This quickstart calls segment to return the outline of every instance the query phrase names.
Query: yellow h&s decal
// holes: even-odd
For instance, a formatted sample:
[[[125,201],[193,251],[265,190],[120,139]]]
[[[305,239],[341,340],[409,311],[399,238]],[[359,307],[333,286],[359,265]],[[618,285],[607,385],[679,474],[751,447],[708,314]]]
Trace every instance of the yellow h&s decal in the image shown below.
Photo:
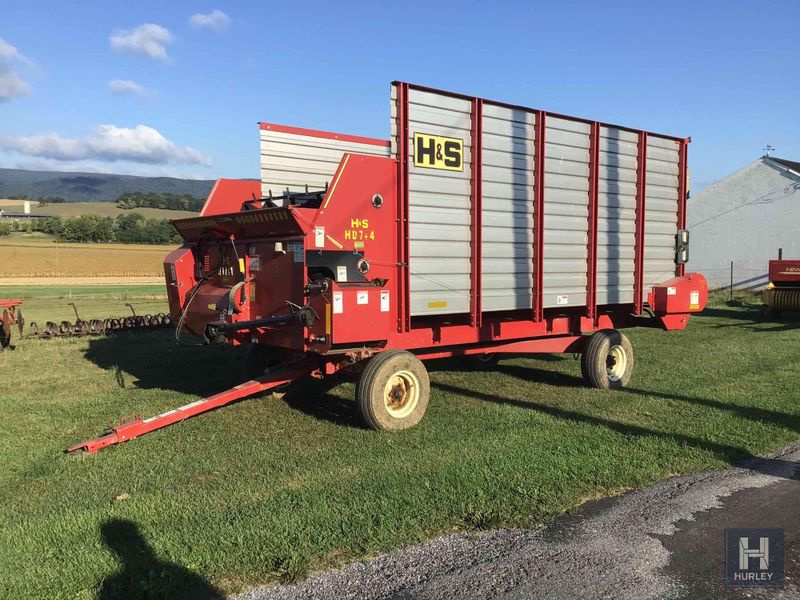
[[[420,133],[414,133],[414,166],[419,167],[455,171],[463,171],[463,140],[455,138],[443,137]]]

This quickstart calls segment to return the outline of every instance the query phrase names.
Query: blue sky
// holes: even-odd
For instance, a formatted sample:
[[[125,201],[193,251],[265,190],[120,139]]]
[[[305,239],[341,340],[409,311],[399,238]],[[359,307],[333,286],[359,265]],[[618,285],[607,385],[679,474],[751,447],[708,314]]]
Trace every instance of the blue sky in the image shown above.
[[[776,148],[775,155],[800,161],[800,83],[796,73],[800,58],[800,5],[799,1],[539,2],[237,2],[215,3],[141,0],[135,3],[91,2],[17,3],[0,18],[0,166],[208,177],[258,177],[258,120],[380,137],[389,135],[389,82],[396,79],[692,138],[689,154],[694,191],[757,158],[767,143]]]

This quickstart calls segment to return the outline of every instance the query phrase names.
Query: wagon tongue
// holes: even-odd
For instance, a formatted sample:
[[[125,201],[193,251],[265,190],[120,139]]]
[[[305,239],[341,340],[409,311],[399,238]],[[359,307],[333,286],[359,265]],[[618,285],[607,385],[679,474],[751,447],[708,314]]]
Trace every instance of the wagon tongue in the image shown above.
[[[301,235],[303,230],[295,214],[295,209],[283,207],[275,207],[240,212],[173,220],[171,222],[173,226],[185,241],[192,242],[198,240],[204,232],[211,232],[228,236],[233,235],[236,239],[251,237],[270,237],[274,236],[289,237]]]

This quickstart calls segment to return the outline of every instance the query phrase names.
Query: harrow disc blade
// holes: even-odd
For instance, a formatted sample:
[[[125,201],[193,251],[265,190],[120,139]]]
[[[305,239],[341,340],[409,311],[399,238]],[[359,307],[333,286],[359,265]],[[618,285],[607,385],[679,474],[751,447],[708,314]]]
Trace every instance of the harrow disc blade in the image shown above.
[[[21,338],[23,334],[24,324],[25,322],[23,313],[21,309],[18,309],[16,318],[18,330]]]
[[[37,322],[33,321],[29,323],[28,332],[28,336],[31,337],[39,337],[41,333],[38,325]]]

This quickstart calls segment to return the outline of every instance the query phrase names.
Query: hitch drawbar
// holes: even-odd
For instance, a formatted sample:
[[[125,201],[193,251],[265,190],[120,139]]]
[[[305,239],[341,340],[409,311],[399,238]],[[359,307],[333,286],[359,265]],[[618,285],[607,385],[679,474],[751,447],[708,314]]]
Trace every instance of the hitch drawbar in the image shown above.
[[[64,451],[69,453],[83,450],[91,454],[109,446],[121,443],[225,405],[287,384],[307,374],[307,370],[299,369],[281,374],[266,375],[243,383],[225,391],[202,400],[196,401],[147,419],[142,419],[138,416],[125,420],[97,439],[85,441],[68,448]]]

